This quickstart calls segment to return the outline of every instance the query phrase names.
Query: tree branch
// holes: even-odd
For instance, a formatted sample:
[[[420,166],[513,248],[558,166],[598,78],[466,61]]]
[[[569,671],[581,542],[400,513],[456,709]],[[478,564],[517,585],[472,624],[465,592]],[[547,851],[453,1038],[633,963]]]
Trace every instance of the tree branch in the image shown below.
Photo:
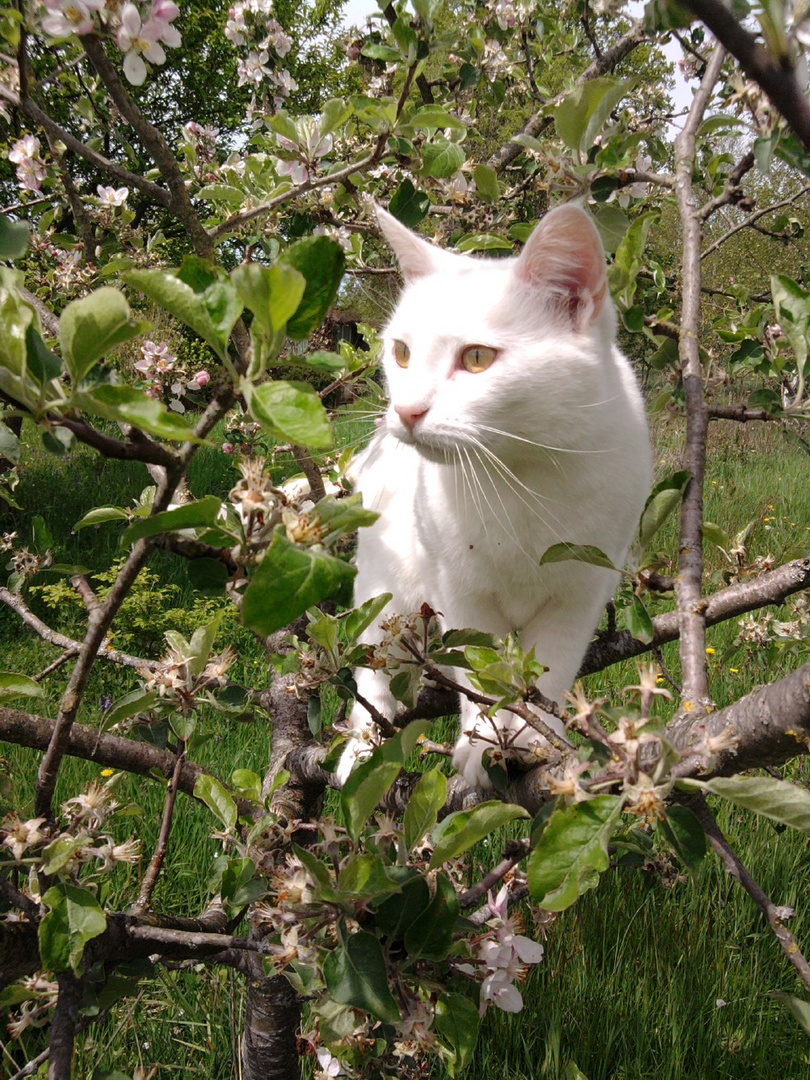
[[[167,208],[170,202],[170,194],[161,186],[123,168],[86,145],[57,123],[29,97],[20,98],[0,84],[0,97],[40,126],[53,139],[62,141],[67,148],[123,184],[132,186],[146,195],[153,201]]]
[[[786,564],[751,581],[732,585],[702,600],[704,624],[711,626],[769,605],[782,604],[788,596],[810,587],[810,559],[799,559]],[[599,637],[592,641],[581,664],[578,677],[592,674],[616,663],[648,652],[668,642],[677,640],[680,632],[677,611],[656,615],[652,620],[653,638],[649,644],[643,643],[625,630]]]
[[[44,640],[67,653],[68,657],[60,657],[58,662],[59,666],[72,656],[76,655],[81,651],[82,643],[50,628],[29,609],[20,595],[10,592],[6,587],[0,587],[0,600],[17,613],[23,623],[36,633]],[[101,644],[99,655],[111,662],[136,669],[142,667],[154,671],[159,666],[157,662],[123,653],[109,647],[104,639]],[[49,669],[39,675],[43,677]]]
[[[65,753],[71,756],[94,762],[101,766],[149,777],[156,771],[169,780],[173,777],[176,755],[145,743],[100,732],[94,728],[74,723],[69,731]],[[0,740],[44,751],[51,741],[55,725],[52,719],[0,706]],[[178,781],[179,790],[193,797],[195,783],[200,776],[211,775],[208,771],[186,760],[182,766]],[[234,796],[240,816],[257,819],[264,810],[251,802]]]
[[[745,73],[757,82],[807,149],[810,149],[810,104],[795,74],[795,67],[785,58],[773,59],[766,48],[759,44],[754,34],[745,29],[722,0],[684,0],[685,6],[710,29],[713,34],[737,60]]]
[[[167,184],[170,192],[168,208],[187,230],[197,254],[210,259],[214,249],[214,243],[202,224],[191,203],[185,181],[174,154],[161,133],[145,116],[130,95],[119,78],[117,72],[107,56],[101,39],[95,34],[87,34],[80,38],[84,50],[122,116],[134,131],[154,161]]]
[[[745,228],[752,227],[756,221],[770,213],[793,204],[804,195],[810,192],[810,184],[803,186],[793,195],[779,202],[753,212],[747,215],[745,220],[730,229],[721,236],[702,252],[701,259],[705,258],[716,251],[733,236]]]
[[[645,40],[643,19],[634,23],[629,31],[611,48],[590,64],[575,80],[574,87],[580,86],[612,70]],[[558,106],[571,91],[565,90],[544,104],[541,110],[534,113],[517,134],[527,135],[535,138],[553,123],[553,114],[548,110]],[[514,141],[514,134],[508,142],[489,158],[487,165],[498,172],[502,171],[523,152],[523,147]]]
[[[720,829],[705,800],[701,795],[688,803],[700,821],[712,847],[721,860],[727,872],[738,880],[760,910],[767,920],[786,956],[797,972],[806,989],[810,990],[810,965],[802,953],[795,938],[784,924],[777,908],[741,862]]]
[[[699,351],[701,222],[693,187],[693,175],[696,158],[696,135],[725,59],[725,50],[718,45],[714,50],[699,89],[696,93],[685,124],[675,141],[676,193],[683,234],[683,248],[681,272],[682,308],[680,324],[679,353],[686,406],[686,441],[684,465],[691,475],[684,492],[681,516],[679,570],[676,589],[680,627],[680,645],[683,680],[682,706],[687,709],[704,707],[710,703],[705,658],[705,632],[701,587],[703,565],[702,552],[703,482],[708,428]]]

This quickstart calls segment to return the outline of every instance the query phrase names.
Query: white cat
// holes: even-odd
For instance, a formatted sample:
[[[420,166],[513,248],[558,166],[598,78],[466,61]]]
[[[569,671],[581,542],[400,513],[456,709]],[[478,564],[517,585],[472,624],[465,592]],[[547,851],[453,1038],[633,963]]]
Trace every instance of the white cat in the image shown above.
[[[443,251],[417,236],[385,211],[378,210],[379,223],[400,264],[406,287],[385,331],[384,369],[390,401],[383,423],[354,470],[365,505],[381,514],[374,526],[359,530],[355,603],[388,591],[394,596],[383,614],[416,612],[425,601],[440,614],[445,628],[475,628],[502,636],[518,629],[523,648],[535,646],[537,659],[549,669],[537,683],[544,694],[558,702],[571,685],[603,609],[619,582],[617,573],[574,561],[539,565],[548,547],[562,541],[600,547],[618,567],[627,555],[651,482],[650,452],[643,403],[630,366],[615,345],[616,319],[607,284],[604,252],[594,223],[577,204],[552,209],[535,229],[518,259],[480,259]],[[493,727],[469,701],[461,700],[462,731],[452,762],[471,786],[490,786],[481,757],[493,741]],[[366,710],[355,703],[348,720],[354,735],[337,768],[341,783],[377,736]],[[385,675],[365,669],[355,672],[360,692],[387,716],[396,708]],[[511,713],[499,713],[496,723],[523,749],[539,738]],[[559,731],[561,722],[546,718]]]

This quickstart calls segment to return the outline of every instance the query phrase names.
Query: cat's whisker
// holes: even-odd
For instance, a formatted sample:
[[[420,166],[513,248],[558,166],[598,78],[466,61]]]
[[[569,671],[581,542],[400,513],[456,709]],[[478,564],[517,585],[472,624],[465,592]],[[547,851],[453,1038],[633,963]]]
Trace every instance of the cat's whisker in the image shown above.
[[[501,506],[502,515],[498,515],[495,511],[487,496],[480,478],[476,473],[476,477],[482,496],[486,502],[490,512],[505,533],[527,560],[531,561],[531,557],[519,540],[515,527],[508,510],[504,503],[503,498],[494,479],[490,473],[485,460],[476,447],[471,447]]]
[[[616,448],[582,449],[552,446],[497,428],[483,424],[478,424],[478,429],[533,446],[538,449],[550,452],[583,455],[600,455],[614,452]]]
[[[538,493],[527,487],[492,451],[483,444],[478,444],[478,448],[489,457],[505,484],[533,516],[554,535],[555,539],[562,542],[563,538],[559,528],[563,527],[558,517],[549,510],[542,497]],[[527,494],[537,502],[540,506],[532,506],[521,493],[520,488],[524,489]]]

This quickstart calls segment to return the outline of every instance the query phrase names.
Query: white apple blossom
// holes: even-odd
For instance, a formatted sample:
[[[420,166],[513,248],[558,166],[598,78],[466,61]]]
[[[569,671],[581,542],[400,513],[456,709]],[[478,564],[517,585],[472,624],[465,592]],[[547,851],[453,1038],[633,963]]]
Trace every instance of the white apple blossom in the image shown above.
[[[111,208],[123,206],[127,199],[129,192],[128,187],[123,187],[116,189],[98,184],[97,189],[98,199],[103,205]]]
[[[54,37],[66,37],[74,33],[80,35],[90,33],[94,28],[93,13],[104,9],[106,0],[44,0],[44,6],[47,12],[40,24],[43,31]]]
[[[20,186],[24,189],[35,191],[40,191],[42,181],[47,175],[44,164],[39,156],[40,142],[35,136],[29,134],[17,140],[12,146],[8,153],[8,159],[17,166],[17,179]]]
[[[237,65],[238,81],[239,86],[250,84],[257,86],[261,84],[265,77],[271,76],[271,70],[267,65],[269,54],[266,50],[257,51],[252,49],[246,58],[240,58]]]
[[[135,85],[141,85],[146,79],[147,71],[143,56],[153,64],[162,65],[166,58],[165,51],[160,43],[167,31],[172,29],[165,19],[150,17],[144,22],[137,7],[131,0],[127,0],[121,9],[120,16],[121,24],[117,32],[116,39],[118,46],[125,55],[123,65],[124,73],[129,82]]]

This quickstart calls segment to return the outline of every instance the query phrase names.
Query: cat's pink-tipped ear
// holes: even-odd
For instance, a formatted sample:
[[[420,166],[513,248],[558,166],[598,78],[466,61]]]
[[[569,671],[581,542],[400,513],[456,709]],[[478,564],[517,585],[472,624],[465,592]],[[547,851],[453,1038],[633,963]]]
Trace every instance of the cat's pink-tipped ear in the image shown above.
[[[410,281],[436,272],[438,263],[443,253],[405,226],[396,218],[376,203],[374,208],[380,228],[396,257],[405,280]]]
[[[569,203],[551,210],[541,221],[530,236],[515,265],[515,272],[522,281],[567,299],[569,309],[578,322],[590,322],[598,316],[608,295],[605,256],[600,236],[590,216],[577,203]]]

